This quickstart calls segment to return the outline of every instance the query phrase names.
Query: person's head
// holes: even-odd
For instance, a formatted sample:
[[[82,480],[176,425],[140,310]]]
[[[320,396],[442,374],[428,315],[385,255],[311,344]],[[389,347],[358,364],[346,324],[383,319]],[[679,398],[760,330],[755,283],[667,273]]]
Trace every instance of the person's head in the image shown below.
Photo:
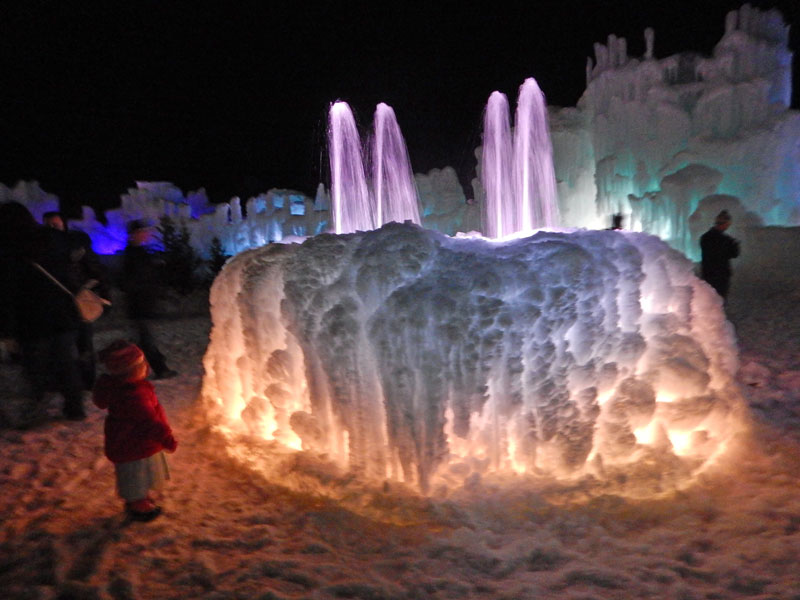
[[[13,201],[0,202],[0,245],[7,254],[14,256],[21,256],[31,259],[37,260],[45,243],[43,237],[39,235],[41,228],[28,208],[19,202]]]
[[[723,210],[716,216],[714,225],[718,230],[723,231],[727,230],[730,227],[732,220],[731,216],[727,210]]]
[[[42,222],[44,226],[62,231],[65,231],[66,227],[62,216],[60,212],[56,211],[48,211],[43,214]]]
[[[150,242],[152,230],[146,221],[139,219],[128,222],[127,229],[129,240],[129,242],[133,245],[139,246],[146,245]]]
[[[120,338],[99,352],[99,356],[109,374],[125,381],[139,381],[146,378],[150,371],[149,365],[142,350],[136,345]]]

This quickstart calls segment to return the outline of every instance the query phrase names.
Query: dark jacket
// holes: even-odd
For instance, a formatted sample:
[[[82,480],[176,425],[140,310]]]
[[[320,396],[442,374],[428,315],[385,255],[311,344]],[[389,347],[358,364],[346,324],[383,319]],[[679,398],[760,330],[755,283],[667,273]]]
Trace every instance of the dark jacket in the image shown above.
[[[146,247],[129,244],[123,252],[123,263],[121,287],[126,295],[128,314],[131,319],[138,319],[151,318],[158,315],[157,304],[162,291],[163,262],[156,253],[150,253]]]
[[[109,409],[104,428],[105,434],[105,453],[108,459],[115,463],[129,462],[149,457],[163,450],[174,451],[177,445],[163,408],[158,401],[154,386],[147,380],[131,382],[108,375],[103,375],[98,379],[93,392],[93,401],[100,409]]]
[[[82,286],[92,279],[98,283],[92,288],[94,292],[106,299],[111,299],[107,272],[93,250],[90,236],[81,230],[67,230],[70,258],[70,277]]]
[[[31,233],[32,239],[29,249],[22,255],[18,255],[10,266],[12,306],[12,317],[14,334],[21,341],[45,338],[57,333],[77,330],[81,321],[72,296],[35,267],[37,263],[73,293],[79,288],[80,283],[72,276],[69,255],[69,244],[66,232],[40,226]]]
[[[739,256],[739,242],[715,227],[713,227],[700,237],[700,243],[702,255],[701,264],[701,276],[725,298],[727,292],[731,274],[730,260]]]

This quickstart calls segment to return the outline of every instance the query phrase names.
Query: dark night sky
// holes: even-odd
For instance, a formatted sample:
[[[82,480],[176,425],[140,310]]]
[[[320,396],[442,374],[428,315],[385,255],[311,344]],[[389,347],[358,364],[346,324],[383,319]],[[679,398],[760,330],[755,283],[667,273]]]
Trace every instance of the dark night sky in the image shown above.
[[[290,187],[313,194],[317,182],[327,180],[324,152],[326,112],[331,101],[349,101],[362,128],[369,126],[376,103],[385,102],[395,109],[416,172],[452,164],[465,182],[474,174],[473,148],[479,144],[482,111],[489,94],[498,88],[513,102],[524,77],[535,76],[551,105],[574,106],[584,89],[585,63],[595,42],[604,42],[611,33],[627,38],[631,56],[644,54],[643,28],[654,26],[657,58],[688,50],[709,54],[723,32],[726,12],[741,5],[739,1],[699,0],[665,3],[634,0],[546,0],[519,2],[482,2],[468,9],[466,2],[287,2],[227,2],[200,9],[200,3],[28,1],[0,3],[0,181],[10,186],[20,179],[34,179],[68,205],[117,206],[120,195],[137,180],[168,180],[187,191],[204,186],[213,202],[248,196],[275,187]],[[800,3],[796,0],[751,2],[755,7],[779,7],[787,22],[800,26]],[[800,47],[796,30],[789,43],[795,54]],[[795,90],[800,76],[795,59]]]

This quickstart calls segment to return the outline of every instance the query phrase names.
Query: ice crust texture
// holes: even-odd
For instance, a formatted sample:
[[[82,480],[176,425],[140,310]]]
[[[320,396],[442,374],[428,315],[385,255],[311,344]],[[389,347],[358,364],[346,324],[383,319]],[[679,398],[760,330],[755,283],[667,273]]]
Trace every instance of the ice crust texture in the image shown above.
[[[500,243],[482,239],[452,238],[408,224],[389,224],[378,230],[344,235],[321,234],[300,244],[271,245],[240,254],[227,264],[211,291],[213,329],[204,363],[203,396],[212,419],[223,429],[275,440],[292,447],[323,454],[370,478],[398,478],[427,489],[435,475],[493,471],[522,471],[567,476],[588,471],[601,476],[616,464],[627,464],[648,457],[690,474],[720,452],[741,427],[740,400],[732,381],[737,364],[735,340],[714,291],[693,275],[691,263],[660,240],[647,234],[607,231],[540,232],[531,237]]]

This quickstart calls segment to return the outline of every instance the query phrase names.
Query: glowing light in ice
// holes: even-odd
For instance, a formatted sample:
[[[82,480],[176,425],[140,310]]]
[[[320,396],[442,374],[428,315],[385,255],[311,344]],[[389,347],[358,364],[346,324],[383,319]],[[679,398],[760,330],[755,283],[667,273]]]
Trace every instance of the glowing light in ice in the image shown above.
[[[227,263],[211,290],[213,328],[204,366],[203,395],[209,416],[219,427],[272,440],[328,457],[369,478],[399,478],[425,488],[439,476],[502,471],[546,473],[561,477],[590,472],[600,476],[628,464],[642,447],[653,446],[664,459],[664,472],[674,472],[674,461],[686,455],[689,473],[720,453],[743,426],[737,411],[742,404],[733,381],[737,358],[732,333],[713,290],[693,276],[691,263],[658,239],[644,234],[598,231],[546,232],[502,243],[446,237],[411,225],[389,224],[378,230],[341,236],[323,234],[296,245],[266,247],[242,253]]]

